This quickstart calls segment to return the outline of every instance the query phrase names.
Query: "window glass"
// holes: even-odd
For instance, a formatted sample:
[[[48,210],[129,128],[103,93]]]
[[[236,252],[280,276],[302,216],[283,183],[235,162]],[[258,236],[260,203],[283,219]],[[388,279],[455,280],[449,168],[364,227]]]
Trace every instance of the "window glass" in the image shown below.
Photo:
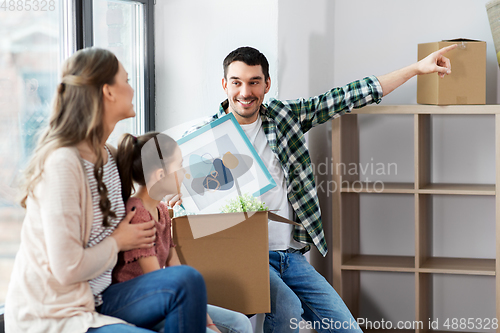
[[[0,63],[0,234],[0,304],[4,303],[16,252],[19,248],[21,228],[25,210],[19,206],[18,194],[16,187],[20,171],[25,167],[36,145],[40,129],[46,125],[50,111],[50,107],[59,78],[61,46],[61,16],[62,8],[59,8],[59,1],[0,1]]]
[[[93,0],[93,31],[94,45],[100,47],[108,49],[114,53],[122,64],[128,73],[131,85],[135,91],[133,103],[135,108],[136,117],[119,122],[116,126],[108,141],[112,144],[116,146],[119,136],[123,133],[143,134],[144,130],[144,120],[143,116],[145,111],[144,98],[144,57],[145,53],[143,8],[144,4],[133,1],[125,1]]]

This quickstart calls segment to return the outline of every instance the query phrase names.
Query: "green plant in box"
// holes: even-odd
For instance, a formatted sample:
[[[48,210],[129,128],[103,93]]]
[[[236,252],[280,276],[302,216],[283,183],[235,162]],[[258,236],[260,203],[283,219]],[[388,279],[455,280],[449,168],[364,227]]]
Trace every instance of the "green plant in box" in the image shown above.
[[[228,200],[227,204],[220,209],[222,213],[242,212],[259,211],[265,211],[269,208],[262,202],[253,196],[247,193],[232,199]]]

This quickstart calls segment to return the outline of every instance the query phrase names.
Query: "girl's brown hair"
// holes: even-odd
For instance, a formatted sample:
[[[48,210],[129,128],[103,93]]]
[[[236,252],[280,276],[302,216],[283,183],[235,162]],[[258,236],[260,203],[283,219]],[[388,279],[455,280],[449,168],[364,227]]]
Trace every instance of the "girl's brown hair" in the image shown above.
[[[58,148],[73,146],[83,141],[87,141],[97,158],[94,167],[94,175],[97,181],[98,191],[100,198],[99,205],[103,215],[103,226],[109,226],[108,217],[117,217],[111,210],[111,205],[107,195],[108,191],[102,179],[103,174],[103,161],[102,146],[104,134],[103,115],[104,111],[103,100],[103,88],[105,84],[112,85],[119,68],[119,63],[115,55],[108,50],[97,48],[87,48],[77,52],[64,62],[61,82],[58,86],[48,127],[41,136],[32,158],[25,172],[25,180],[22,193],[21,206],[26,207],[27,196],[33,195],[33,190],[40,180],[43,172],[45,162],[50,153]]]
[[[146,186],[146,180],[152,171],[163,168],[169,164],[169,160],[178,146],[177,142],[167,135],[157,132],[150,132],[143,135],[136,137],[130,134],[123,134],[118,145],[117,159],[116,160],[122,184],[122,195],[125,203],[135,191],[134,182],[139,185]],[[148,165],[143,164],[144,160]],[[169,172],[165,169],[165,173]]]

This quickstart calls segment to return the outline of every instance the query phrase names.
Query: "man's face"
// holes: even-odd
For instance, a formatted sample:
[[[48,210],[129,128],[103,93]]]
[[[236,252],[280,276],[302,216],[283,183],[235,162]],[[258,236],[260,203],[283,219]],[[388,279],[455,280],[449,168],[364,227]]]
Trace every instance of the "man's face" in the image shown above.
[[[270,90],[270,78],[265,80],[261,65],[250,66],[240,61],[235,61],[228,66],[227,77],[222,80],[223,88],[227,94],[229,103],[228,112],[232,112],[240,124],[250,124],[257,120],[259,110],[265,95]]]

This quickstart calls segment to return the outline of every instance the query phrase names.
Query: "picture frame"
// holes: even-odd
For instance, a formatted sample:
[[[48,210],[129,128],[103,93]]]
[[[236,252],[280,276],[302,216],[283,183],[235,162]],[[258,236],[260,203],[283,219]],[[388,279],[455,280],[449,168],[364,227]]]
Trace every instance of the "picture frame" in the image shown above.
[[[183,204],[186,209],[197,214],[220,213],[222,207],[230,200],[245,193],[258,197],[275,187],[276,183],[265,165],[232,113],[230,113],[177,140],[183,156],[184,178],[182,182],[181,191],[183,195]]]

